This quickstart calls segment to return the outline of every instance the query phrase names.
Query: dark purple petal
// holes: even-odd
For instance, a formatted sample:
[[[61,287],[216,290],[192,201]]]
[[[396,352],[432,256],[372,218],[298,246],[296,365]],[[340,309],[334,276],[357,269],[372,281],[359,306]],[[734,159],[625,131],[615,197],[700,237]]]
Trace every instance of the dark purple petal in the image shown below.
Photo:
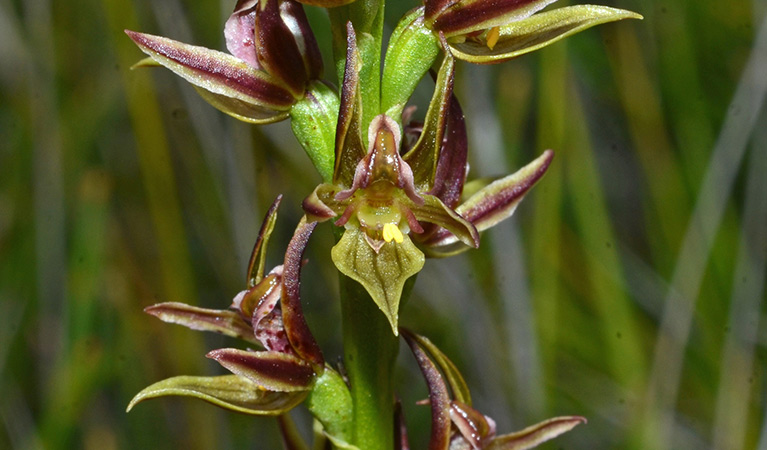
[[[353,2],[357,0],[299,0],[300,3],[308,5],[326,8],[331,8],[345,5]]]
[[[322,69],[320,52],[301,5],[291,0],[264,0],[256,7],[255,26],[255,32],[256,50],[259,62],[266,71],[283,82],[293,93],[296,98],[303,96],[307,82],[311,79],[318,77]]]
[[[433,29],[444,32],[447,36],[468,33],[510,23],[528,17],[556,0],[462,0],[444,10],[437,16],[432,25]]]
[[[428,193],[437,197],[449,207],[455,209],[459,203],[462,195],[468,167],[467,162],[467,155],[468,145],[467,132],[463,112],[455,95],[451,96],[447,120],[447,129],[439,156],[433,187]]]
[[[450,413],[450,402],[447,387],[439,371],[436,366],[428,357],[426,353],[419,345],[409,330],[404,329],[400,329],[400,331],[410,347],[423,374],[426,380],[429,391],[429,402],[431,407],[432,417],[431,436],[429,446],[429,450],[444,450],[448,448],[450,440],[450,430],[451,426]]]
[[[300,2],[289,0],[281,5],[281,15],[283,19],[289,21],[292,26],[298,27],[294,32],[295,39],[302,51],[301,53],[304,63],[305,72],[309,80],[319,79],[322,74],[323,68],[322,56],[319,47],[304,10]]]
[[[460,214],[476,226],[480,231],[488,228],[511,215],[516,206],[524,196],[545,173],[554,157],[554,151],[546,150],[541,156],[514,174],[493,182],[472,196],[457,209]]]
[[[434,93],[425,117],[423,129],[417,142],[413,147],[403,158],[412,168],[415,184],[420,191],[427,191],[434,186],[437,164],[445,135],[445,130],[448,119],[450,100],[452,96],[454,76],[454,60],[450,52],[446,50],[444,59],[437,77]]]
[[[252,251],[246,278],[248,288],[252,288],[261,281],[264,275],[264,270],[266,254],[266,248],[270,236],[274,228],[277,216],[277,210],[282,199],[282,195],[278,195],[267,212],[261,226],[257,240]]]
[[[234,9],[233,14],[244,13],[250,10],[254,10],[258,4],[260,0],[238,0],[236,4]]]
[[[356,41],[356,35],[352,23],[347,22],[347,47],[346,62],[342,87],[339,112],[336,131],[335,154],[335,162],[333,182],[347,187],[351,186],[358,162],[367,154],[362,139],[362,127],[361,123],[362,111],[362,102],[359,87],[359,74],[361,63]]]
[[[300,276],[303,254],[308,242],[317,222],[307,223],[303,219],[299,224],[289,244],[286,252],[283,273],[283,289],[281,303],[283,320],[286,333],[292,347],[300,357],[312,363],[321,370],[324,364],[324,358],[320,349],[309,329],[302,312],[300,297]]]
[[[165,322],[179,324],[195,330],[211,331],[242,339],[252,343],[258,343],[253,334],[253,330],[248,322],[237,312],[229,310],[217,310],[201,308],[177,302],[166,302],[147,307],[143,310]]]
[[[295,356],[277,352],[266,352],[262,351],[256,352],[230,348],[225,348],[209,352],[206,357],[213,359],[235,374],[245,377],[257,384],[261,389],[279,392],[287,392],[309,390],[315,376],[315,372],[311,365]]]

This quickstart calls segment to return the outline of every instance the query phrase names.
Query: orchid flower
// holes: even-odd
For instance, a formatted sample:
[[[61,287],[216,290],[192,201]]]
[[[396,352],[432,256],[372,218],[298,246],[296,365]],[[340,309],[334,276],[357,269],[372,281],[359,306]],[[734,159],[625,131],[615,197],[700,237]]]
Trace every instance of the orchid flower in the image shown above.
[[[413,240],[432,255],[448,254],[459,242],[464,248],[477,247],[479,243],[478,229],[485,229],[509,216],[522,197],[543,174],[553,155],[549,151],[520,173],[504,178],[485,187],[464,202],[460,203],[467,168],[465,127],[460,107],[452,94],[454,61],[448,50],[436,81],[437,87],[417,142],[401,156],[402,136],[398,122],[386,115],[377,115],[367,127],[367,151],[364,146],[361,104],[359,97],[358,55],[354,28],[348,27],[347,57],[337,130],[335,168],[332,183],[322,183],[303,203],[309,220],[323,221],[336,218],[334,224],[346,230],[330,255],[339,271],[362,284],[389,320],[392,330],[396,335],[400,296],[406,280],[422,269],[425,256]]]
[[[484,415],[472,407],[472,400],[467,386],[462,376],[450,359],[435,346],[429,339],[402,328],[402,335],[413,353],[425,379],[429,390],[429,400],[421,403],[431,405],[432,415],[432,424],[429,450],[522,450],[532,448],[570,430],[580,424],[586,423],[586,419],[579,416],[566,416],[551,418],[517,432],[501,435],[496,435],[496,425],[492,418]],[[406,446],[401,445],[400,449],[407,450]]]
[[[493,63],[507,60],[538,49],[578,32],[599,24],[630,18],[642,18],[637,13],[603,6],[589,5],[575,5],[538,13],[544,8],[557,0],[424,0],[424,22],[427,27],[446,36],[455,58],[477,63]]]
[[[166,322],[175,323],[197,330],[212,331],[239,338],[253,344],[262,346],[265,350],[255,351],[227,348],[210,351],[206,357],[214,359],[235,374],[215,377],[173,377],[151,385],[134,397],[129,406],[129,410],[142,400],[169,395],[179,395],[195,397],[228,409],[249,414],[270,415],[282,414],[303,401],[309,393],[317,377],[325,371],[323,356],[305,322],[298,294],[302,254],[315,225],[301,223],[288,247],[284,263],[264,274],[265,250],[276,219],[276,211],[282,197],[278,197],[268,212],[253,251],[247,277],[247,289],[236,295],[230,308],[222,310],[208,309],[173,302],[156,304],[144,310]]]
[[[233,13],[227,21],[225,28],[226,45],[231,54],[179,42],[168,38],[126,30],[127,35],[151,58],[138,65],[162,65],[191,83],[202,97],[216,108],[243,121],[260,124],[276,122],[288,118],[292,106],[304,96],[310,82],[319,78],[322,71],[321,55],[301,4],[293,0],[238,0]]]

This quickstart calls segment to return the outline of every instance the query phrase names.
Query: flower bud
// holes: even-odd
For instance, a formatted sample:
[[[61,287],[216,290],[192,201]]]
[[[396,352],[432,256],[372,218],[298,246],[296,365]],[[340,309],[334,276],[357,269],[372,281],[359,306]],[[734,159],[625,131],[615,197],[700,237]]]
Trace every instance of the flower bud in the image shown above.
[[[320,51],[301,4],[292,0],[240,0],[226,24],[225,31],[227,47],[232,54],[244,60],[256,68],[261,68],[278,79],[298,98],[302,97],[307,83],[311,80],[319,78],[322,71],[322,63]]]

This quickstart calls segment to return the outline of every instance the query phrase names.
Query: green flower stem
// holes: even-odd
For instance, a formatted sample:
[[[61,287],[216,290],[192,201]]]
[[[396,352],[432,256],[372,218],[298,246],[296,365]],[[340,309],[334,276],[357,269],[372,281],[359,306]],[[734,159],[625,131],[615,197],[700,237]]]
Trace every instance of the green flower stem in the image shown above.
[[[389,450],[393,448],[394,425],[393,421],[394,409],[393,374],[399,343],[398,338],[393,334],[389,322],[360,284],[353,280],[344,276],[340,276],[341,300],[343,327],[344,361],[351,386],[353,409],[352,432],[352,444],[363,450]]]

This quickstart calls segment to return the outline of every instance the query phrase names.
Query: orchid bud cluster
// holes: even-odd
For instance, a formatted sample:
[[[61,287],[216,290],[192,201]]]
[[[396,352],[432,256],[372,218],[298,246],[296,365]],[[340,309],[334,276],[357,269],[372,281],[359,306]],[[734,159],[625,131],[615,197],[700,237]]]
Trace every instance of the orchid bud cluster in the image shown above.
[[[225,310],[206,309],[179,303],[160,303],[145,310],[161,320],[236,337],[262,349],[221,348],[207,354],[233,374],[215,377],[174,377],[149,386],[135,397],[128,409],[145,399],[169,395],[192,396],[240,413],[278,416],[284,426],[287,411],[304,402],[319,424],[319,437],[335,448],[361,448],[355,427],[354,379],[346,379],[341,372],[327,363],[303,316],[299,292],[302,255],[318,222],[332,222],[340,237],[329,255],[341,275],[362,286],[367,295],[359,301],[372,301],[388,323],[389,337],[401,334],[410,347],[429,387],[432,414],[431,449],[527,449],[566,431],[586,420],[575,416],[554,418],[516,433],[497,436],[494,422],[473,408],[468,389],[455,365],[425,337],[399,327],[399,314],[405,283],[423,268],[426,257],[446,257],[480,245],[480,233],[512,215],[518,204],[551,164],[554,153],[549,149],[516,173],[482,183],[466,196],[468,140],[464,115],[453,89],[456,62],[498,63],[532,51],[594,25],[641,16],[628,11],[594,5],[580,5],[541,11],[556,0],[428,0],[404,16],[393,32],[380,67],[383,0],[351,1],[238,0],[225,26],[226,53],[134,31],[125,31],[148,57],[136,66],[164,66],[186,80],[214,107],[242,121],[262,125],[286,119],[323,180],[303,201],[304,217],[297,226],[282,265],[265,272],[265,249],[275,225],[280,196],[266,215],[248,269],[245,287]],[[322,79],[324,61],[301,3],[328,8],[341,84],[337,89]],[[413,108],[406,106],[417,84],[431,69],[436,87],[422,123],[412,120]],[[288,448],[303,448],[298,436],[282,426]],[[404,425],[396,434],[395,448],[408,448]]]

